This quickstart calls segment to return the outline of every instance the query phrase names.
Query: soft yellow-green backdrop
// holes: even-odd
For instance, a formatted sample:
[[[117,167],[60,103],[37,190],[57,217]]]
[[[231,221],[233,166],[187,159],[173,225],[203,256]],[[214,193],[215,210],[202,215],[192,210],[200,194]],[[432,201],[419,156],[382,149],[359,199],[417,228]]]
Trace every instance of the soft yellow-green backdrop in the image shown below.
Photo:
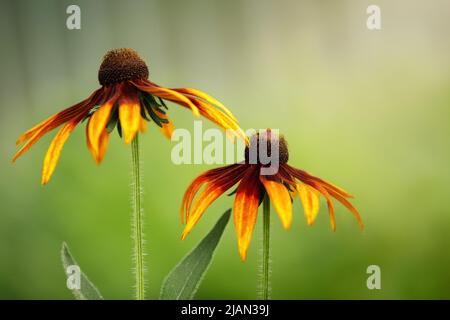
[[[68,243],[81,266],[107,298],[128,298],[132,296],[130,217],[130,148],[114,136],[103,164],[97,167],[87,151],[83,128],[78,128],[66,145],[51,184],[40,186],[41,164],[53,131],[12,166],[16,138],[25,130],[50,115],[87,97],[97,86],[97,69],[103,54],[113,47],[133,47],[148,61],[151,79],[163,86],[194,86],[214,95],[231,108],[244,128],[280,128],[290,144],[291,164],[309,171],[352,191],[367,228],[361,233],[352,217],[341,205],[337,209],[337,232],[331,232],[324,205],[313,228],[306,225],[299,201],[295,202],[294,225],[287,233],[273,215],[273,299],[335,298],[450,298],[450,172],[450,111],[450,5],[448,1],[403,0],[349,1],[252,0],[126,1],[0,1],[1,68],[0,89],[0,298],[70,299],[59,257],[62,240]],[[226,196],[213,205],[186,241],[180,241],[179,203],[185,188],[194,177],[211,166],[197,165],[175,166],[170,159],[172,145],[152,126],[141,140],[143,151],[149,299],[157,297],[163,276],[205,235],[223,211],[233,203]],[[255,298],[258,238],[254,238],[247,263],[239,261],[234,231],[230,223],[196,298]],[[366,27],[366,9],[369,4],[379,4],[382,16],[382,30],[370,32]],[[373,264],[382,267],[382,289],[371,291],[366,288],[366,267]],[[67,5],[79,4],[82,16],[82,30],[66,30]],[[170,104],[170,112],[177,127],[193,128],[192,113]]]

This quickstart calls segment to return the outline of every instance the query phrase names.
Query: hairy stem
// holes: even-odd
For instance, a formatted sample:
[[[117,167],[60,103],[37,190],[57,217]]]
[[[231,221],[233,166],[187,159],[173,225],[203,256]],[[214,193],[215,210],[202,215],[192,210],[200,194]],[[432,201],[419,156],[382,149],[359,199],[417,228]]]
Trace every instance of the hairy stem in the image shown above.
[[[132,153],[132,200],[133,204],[132,225],[132,234],[134,250],[135,291],[136,299],[139,300],[144,300],[145,292],[144,257],[143,215],[142,204],[140,161],[139,138],[138,133],[133,140],[131,145]]]
[[[260,269],[262,273],[260,279],[261,283],[260,287],[261,289],[261,299],[268,300],[270,296],[270,201],[268,196],[266,192],[263,201],[263,224],[262,255],[261,264],[262,264]]]

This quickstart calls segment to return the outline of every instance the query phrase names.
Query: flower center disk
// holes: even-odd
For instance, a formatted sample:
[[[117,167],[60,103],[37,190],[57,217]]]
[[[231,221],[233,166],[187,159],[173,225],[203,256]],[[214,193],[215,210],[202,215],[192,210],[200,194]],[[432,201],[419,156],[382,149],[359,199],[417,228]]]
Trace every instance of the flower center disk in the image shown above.
[[[98,75],[98,79],[101,85],[108,85],[130,80],[147,79],[149,75],[148,67],[144,61],[135,50],[127,48],[123,48],[119,49],[115,49],[107,52],[104,57],[99,69]]]
[[[269,130],[268,130],[261,133],[257,133],[250,138],[250,146],[245,148],[245,162],[253,164],[268,165],[267,160],[273,161],[277,154],[274,148],[278,148],[278,163],[283,164],[287,163],[289,159],[289,155],[288,146],[286,141],[283,136],[279,136]],[[269,159],[261,159],[261,156],[265,156]],[[259,150],[261,146],[263,146],[263,150]],[[264,145],[266,146],[264,149]]]

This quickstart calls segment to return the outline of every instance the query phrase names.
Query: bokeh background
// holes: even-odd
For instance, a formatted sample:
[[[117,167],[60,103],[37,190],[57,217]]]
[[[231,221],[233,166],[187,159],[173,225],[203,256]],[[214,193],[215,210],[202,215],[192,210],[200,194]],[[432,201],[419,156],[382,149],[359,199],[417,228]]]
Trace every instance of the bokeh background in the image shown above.
[[[130,218],[130,148],[114,135],[103,164],[97,167],[87,151],[83,128],[78,128],[66,145],[52,181],[45,187],[40,186],[40,171],[45,151],[55,133],[50,133],[12,166],[16,138],[25,130],[50,115],[87,97],[97,86],[97,71],[103,53],[114,47],[133,47],[148,61],[152,80],[164,86],[192,86],[213,94],[231,108],[244,128],[280,128],[290,144],[291,163],[352,191],[367,228],[361,233],[351,215],[341,205],[337,208],[337,232],[331,232],[324,205],[313,228],[306,225],[299,201],[295,202],[294,227],[285,233],[276,217],[272,216],[273,299],[339,298],[385,299],[450,298],[450,171],[450,107],[450,5],[448,1],[403,0],[349,1],[248,0],[130,1],[1,0],[0,14],[1,68],[0,87],[0,299],[71,299],[59,257],[61,243],[66,240],[80,265],[108,299],[132,298]],[[224,196],[211,207],[186,241],[180,241],[179,203],[186,186],[197,175],[212,165],[174,165],[169,157],[174,144],[168,141],[152,126],[142,140],[149,281],[148,298],[157,298],[163,276],[199,241],[233,200]],[[210,269],[199,290],[197,298],[255,299],[258,237],[254,238],[247,263],[239,261],[234,231],[229,224]],[[370,32],[366,27],[366,8],[371,3],[382,7],[382,30]],[[82,30],[66,30],[66,7],[72,3],[81,6]],[[192,129],[194,117],[189,112],[172,104],[169,109],[177,127]],[[368,290],[366,268],[373,264],[381,266],[382,290]]]

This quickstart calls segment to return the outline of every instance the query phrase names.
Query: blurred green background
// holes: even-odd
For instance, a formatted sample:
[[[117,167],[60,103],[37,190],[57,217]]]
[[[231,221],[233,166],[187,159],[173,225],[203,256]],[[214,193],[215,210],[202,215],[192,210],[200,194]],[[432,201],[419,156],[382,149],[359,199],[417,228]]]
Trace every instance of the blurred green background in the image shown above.
[[[45,151],[55,133],[50,133],[12,166],[11,159],[16,149],[14,141],[25,130],[54,113],[87,97],[98,86],[97,71],[102,55],[111,48],[133,47],[148,61],[151,79],[162,86],[199,88],[215,96],[231,108],[244,128],[280,128],[290,144],[290,164],[342,186],[353,194],[367,228],[361,233],[354,219],[340,204],[337,209],[337,232],[331,232],[324,205],[314,227],[307,227],[299,201],[295,201],[294,227],[286,233],[273,215],[273,276],[272,295],[274,299],[336,298],[341,299],[450,298],[450,171],[450,107],[450,3],[446,1],[405,0],[349,1],[246,0],[132,1],[0,1],[1,68],[0,89],[2,103],[0,109],[0,299],[70,299],[59,255],[62,241],[67,241],[80,265],[108,299],[132,298],[130,218],[130,149],[115,135],[102,165],[97,167],[87,151],[83,127],[77,129],[66,145],[53,179],[45,188],[40,185],[40,171]],[[180,241],[179,205],[186,186],[197,175],[212,165],[173,165],[170,158],[172,145],[152,125],[141,141],[143,151],[149,299],[157,297],[163,277],[210,229],[223,211],[232,205],[232,199],[224,196],[211,207],[186,241]],[[255,298],[258,236],[254,237],[246,264],[238,258],[234,229],[230,223],[196,298]],[[366,8],[370,3],[381,6],[382,30],[370,32],[366,27]],[[169,109],[176,126],[192,129],[194,119],[190,112],[171,104]],[[82,29],[66,30],[67,5],[76,3],[81,7]],[[381,266],[382,290],[368,290],[366,268],[373,264]]]

